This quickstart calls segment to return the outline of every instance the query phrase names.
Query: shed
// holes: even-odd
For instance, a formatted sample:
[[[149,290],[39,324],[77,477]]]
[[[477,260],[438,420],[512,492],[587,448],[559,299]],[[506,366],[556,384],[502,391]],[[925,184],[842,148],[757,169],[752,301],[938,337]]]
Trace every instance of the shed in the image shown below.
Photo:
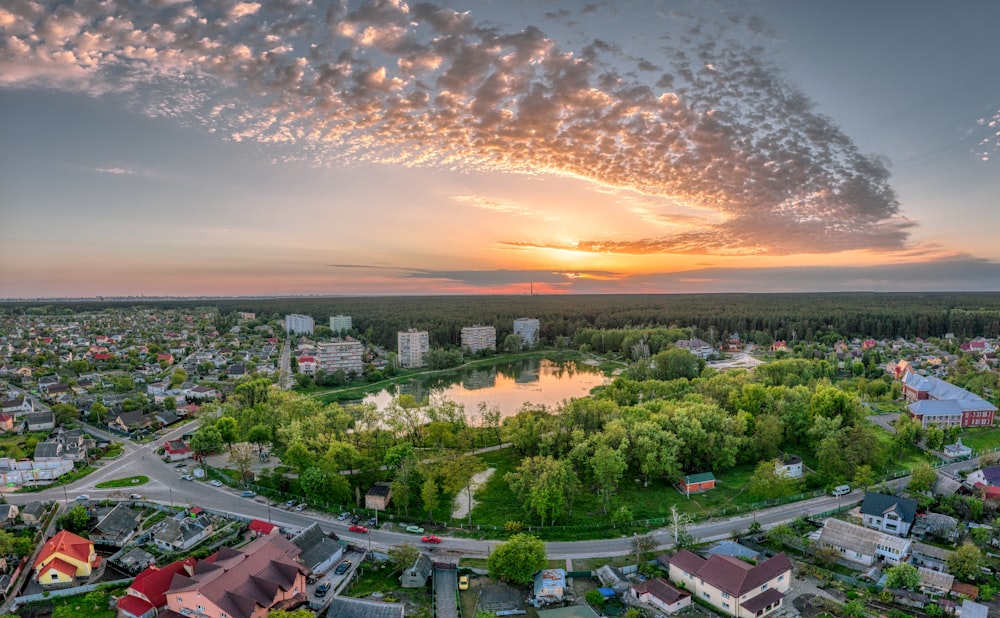
[[[710,490],[715,488],[716,480],[714,476],[710,471],[696,474],[687,475],[682,478],[680,482],[680,490],[687,495],[694,493],[698,493]]]
[[[383,482],[375,482],[365,495],[365,508],[369,509],[382,511],[386,510],[392,495],[391,483]]]

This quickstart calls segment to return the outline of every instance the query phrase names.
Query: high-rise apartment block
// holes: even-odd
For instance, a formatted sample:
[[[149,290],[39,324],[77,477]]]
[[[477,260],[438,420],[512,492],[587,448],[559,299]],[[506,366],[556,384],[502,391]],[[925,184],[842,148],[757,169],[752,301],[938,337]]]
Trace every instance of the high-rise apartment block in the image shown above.
[[[336,334],[342,333],[351,330],[352,326],[352,320],[351,316],[341,315],[338,315],[330,317],[330,329]]]
[[[463,327],[461,331],[461,345],[463,349],[471,353],[486,349],[491,350],[496,350],[496,329],[492,326],[472,326],[470,327]]]
[[[398,361],[401,368],[406,368],[421,367],[427,365],[425,357],[429,350],[429,336],[427,331],[418,331],[414,329],[410,329],[406,331],[398,331],[397,336]]]
[[[290,314],[285,317],[286,332],[294,334],[313,334],[315,325],[314,320],[310,315]]]
[[[362,343],[349,337],[342,341],[322,342],[317,345],[317,352],[316,356],[318,369],[328,374],[341,370],[346,374],[362,375],[364,370],[363,356],[364,348]]]
[[[540,325],[538,319],[532,318],[518,318],[513,321],[513,334],[518,335],[525,346],[531,347],[538,343]]]

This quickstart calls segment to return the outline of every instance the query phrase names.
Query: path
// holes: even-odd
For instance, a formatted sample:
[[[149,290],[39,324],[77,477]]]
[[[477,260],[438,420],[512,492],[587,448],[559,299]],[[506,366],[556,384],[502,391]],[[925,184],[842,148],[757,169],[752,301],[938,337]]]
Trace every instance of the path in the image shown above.
[[[496,468],[487,468],[487,469],[474,475],[465,489],[459,491],[454,500],[453,511],[452,517],[459,520],[464,519],[477,504],[473,496],[479,487],[486,483],[496,470]]]

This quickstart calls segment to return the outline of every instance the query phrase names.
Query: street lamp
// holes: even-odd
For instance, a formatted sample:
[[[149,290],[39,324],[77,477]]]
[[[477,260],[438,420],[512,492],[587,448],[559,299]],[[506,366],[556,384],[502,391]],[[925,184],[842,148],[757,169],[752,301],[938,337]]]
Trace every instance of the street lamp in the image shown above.
[[[172,509],[174,505],[173,506],[172,489],[173,488],[168,487],[168,489],[170,497],[170,505]]]

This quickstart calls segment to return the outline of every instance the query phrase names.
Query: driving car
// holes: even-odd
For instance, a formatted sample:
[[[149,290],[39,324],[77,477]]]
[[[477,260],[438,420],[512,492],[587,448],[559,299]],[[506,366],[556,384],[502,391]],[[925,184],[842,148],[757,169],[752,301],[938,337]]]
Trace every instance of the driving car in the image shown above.
[[[469,575],[462,575],[458,581],[458,587],[460,591],[468,590],[469,586]]]
[[[315,596],[320,597],[324,597],[330,589],[331,585],[329,581],[325,581],[316,588],[314,592]]]
[[[348,560],[345,560],[338,565],[335,570],[335,574],[340,575],[345,573],[350,567],[352,563]]]
[[[425,531],[423,528],[416,525],[410,525],[405,528],[405,531],[410,533],[421,534]]]
[[[256,493],[254,491],[246,490],[240,493],[241,497],[250,498],[256,497]]]
[[[367,527],[360,525],[356,524],[349,527],[349,531],[364,534],[369,532],[369,529]]]
[[[431,535],[421,537],[421,542],[426,543],[441,543],[442,541],[441,537]]]
[[[210,484],[215,487],[220,487],[224,484],[222,482],[216,479],[210,480]]]
[[[143,497],[139,494],[133,493],[134,494],[130,494],[129,498],[133,500],[141,500],[142,498]]]
[[[78,501],[87,501],[91,498],[86,494],[82,494],[76,497],[77,502]]]

